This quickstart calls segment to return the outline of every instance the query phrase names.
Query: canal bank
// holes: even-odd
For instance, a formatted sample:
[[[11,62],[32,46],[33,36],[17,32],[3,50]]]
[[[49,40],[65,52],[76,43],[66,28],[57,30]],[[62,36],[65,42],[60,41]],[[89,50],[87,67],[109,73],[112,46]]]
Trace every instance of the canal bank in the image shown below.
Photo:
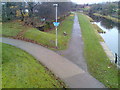
[[[111,62],[112,63],[116,64],[119,70],[120,68],[120,63],[117,55],[117,59],[116,61],[116,57],[111,50],[110,50],[105,42],[100,42],[100,43],[104,50],[106,54]],[[109,68],[109,67],[108,66],[108,68]]]
[[[80,25],[81,26],[82,36],[84,43],[84,56],[85,56],[88,68],[88,70],[92,76],[93,76],[101,82],[107,87],[112,88],[118,88],[118,72],[117,67],[113,64],[112,64],[104,51],[103,47],[101,46],[100,42],[92,25],[89,20],[86,16],[87,15],[80,14],[79,12],[78,16]]]
[[[115,56],[113,52],[111,51],[103,38],[100,34],[105,34],[106,32],[99,27],[96,23],[92,22],[91,23],[93,26],[98,37],[99,39],[100,37],[99,41],[105,52],[109,59],[112,63],[115,63]],[[102,30],[101,31],[101,32],[98,31]],[[94,21],[94,20],[93,19],[93,21]],[[96,27],[97,27],[97,28],[96,29]]]
[[[99,33],[99,35],[103,38],[105,42],[107,47],[108,47],[110,51],[113,55],[115,59],[114,58],[114,63],[116,58],[117,58],[117,63],[120,67],[120,58],[119,45],[117,44],[119,44],[118,40],[120,40],[117,38],[120,38],[120,25],[119,27],[118,23],[115,23],[110,20],[103,18],[102,18],[98,16],[93,16],[95,15],[91,16],[93,15],[89,16],[95,21],[91,23],[94,23],[95,24],[101,29],[105,32],[107,33]],[[112,61],[113,63],[113,60]]]
[[[108,47],[106,43],[104,42],[100,42],[100,43],[104,50],[107,55],[112,63],[115,63],[115,57],[111,51]]]
[[[116,18],[110,17],[112,16],[107,16],[96,13],[93,14],[93,15],[105,18],[113,21],[114,22],[118,23],[119,22],[120,24],[120,20]]]

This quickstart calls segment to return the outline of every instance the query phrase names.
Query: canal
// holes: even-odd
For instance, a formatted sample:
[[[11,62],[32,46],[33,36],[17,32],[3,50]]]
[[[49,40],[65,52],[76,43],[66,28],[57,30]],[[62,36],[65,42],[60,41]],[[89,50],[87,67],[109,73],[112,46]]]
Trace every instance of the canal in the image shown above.
[[[100,17],[92,15],[93,16],[89,16],[93,18],[95,24],[97,24],[100,28],[106,32],[107,33],[102,33],[100,34],[104,40],[108,47],[112,52],[115,56],[115,53],[117,53],[118,57],[118,64],[120,67],[120,57],[119,59],[120,55],[120,45],[119,47],[120,43],[119,45],[120,41],[120,25],[119,24],[107,19]]]

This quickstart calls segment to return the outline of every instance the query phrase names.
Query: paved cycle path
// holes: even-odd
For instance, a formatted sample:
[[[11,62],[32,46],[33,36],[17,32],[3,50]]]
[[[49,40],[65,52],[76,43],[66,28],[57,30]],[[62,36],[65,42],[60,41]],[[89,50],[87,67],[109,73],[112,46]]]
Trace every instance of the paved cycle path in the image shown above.
[[[87,71],[87,65],[85,60],[83,50],[84,52],[83,47],[84,49],[84,43],[83,43],[81,31],[79,23],[77,14],[75,14],[74,22],[73,26],[72,35],[69,45],[68,49],[67,50],[57,51],[56,52],[61,55],[63,56],[77,65],[85,71]]]
[[[63,80],[66,84],[67,85],[71,88],[103,88],[104,86],[104,85],[94,78],[89,74],[75,64],[63,57],[59,55],[53,51],[50,50],[39,45],[28,42],[23,41],[19,40],[12,39],[8,38],[0,38],[0,42],[6,43],[11,45],[15,46],[24,50],[33,56],[38,60],[44,65],[52,71],[57,77],[61,78],[61,80]]]

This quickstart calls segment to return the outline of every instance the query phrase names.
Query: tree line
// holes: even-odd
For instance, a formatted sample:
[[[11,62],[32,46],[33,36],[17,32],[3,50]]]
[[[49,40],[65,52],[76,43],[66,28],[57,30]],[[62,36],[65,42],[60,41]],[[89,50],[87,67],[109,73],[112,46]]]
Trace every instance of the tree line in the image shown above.
[[[54,20],[55,18],[55,7],[53,5],[55,2],[5,2],[1,2],[2,6],[2,22],[4,22],[14,20],[19,20],[24,21],[25,24],[29,24],[33,25],[37,22],[39,23],[45,20],[46,21]],[[68,15],[70,11],[71,11],[74,6],[74,3],[70,2],[56,2],[59,5],[58,6],[58,18]]]
[[[91,9],[90,7],[89,14],[98,13],[102,15],[104,15],[108,16],[108,15],[113,17],[118,18],[120,19],[120,1],[118,2],[109,2],[105,3],[95,4],[90,5]]]

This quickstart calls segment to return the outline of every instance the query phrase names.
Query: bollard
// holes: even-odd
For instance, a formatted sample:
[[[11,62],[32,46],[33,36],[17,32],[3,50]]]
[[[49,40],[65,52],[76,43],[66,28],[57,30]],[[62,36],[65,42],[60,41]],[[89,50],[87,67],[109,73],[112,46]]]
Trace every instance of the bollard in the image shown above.
[[[117,62],[117,53],[115,53],[115,65]]]

